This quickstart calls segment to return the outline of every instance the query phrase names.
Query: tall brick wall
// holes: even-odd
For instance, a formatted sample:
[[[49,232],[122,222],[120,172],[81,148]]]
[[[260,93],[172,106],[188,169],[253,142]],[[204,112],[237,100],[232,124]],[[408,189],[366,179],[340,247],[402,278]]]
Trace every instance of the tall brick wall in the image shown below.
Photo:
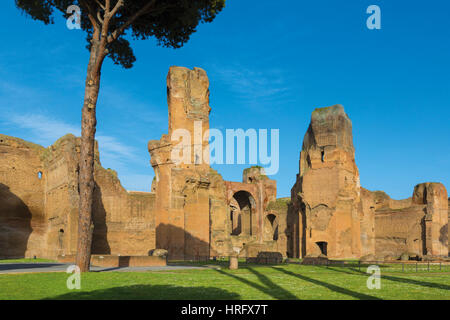
[[[379,191],[371,194],[375,197],[375,212],[376,256],[379,258],[389,257],[398,258],[404,253],[421,257],[427,256],[444,257],[448,255],[448,202],[446,189],[441,183],[424,183],[415,186],[412,197],[404,200],[393,200],[384,193]]]
[[[70,134],[63,137],[47,149],[19,139],[0,135],[0,152],[2,156],[0,163],[0,257],[31,257],[35,256],[55,259],[60,255],[72,255],[76,253],[79,202],[78,184],[79,139]],[[95,177],[96,184],[94,198],[93,220],[94,224],[93,253],[131,255],[147,255],[150,250],[155,249],[155,228],[153,211],[154,195],[147,193],[139,193],[127,192],[121,185],[114,172],[101,167],[97,150],[96,154]]]
[[[5,257],[18,258],[39,255],[45,248],[45,241],[46,221],[44,203],[45,180],[39,173],[43,171],[41,156],[45,150],[43,147],[16,138],[0,135],[0,258]]]
[[[310,126],[306,132],[300,157],[299,173],[297,181],[292,190],[292,206],[290,215],[297,216],[293,221],[299,225],[294,230],[293,241],[297,242],[293,246],[293,256],[299,255],[301,256],[325,254],[330,257],[337,258],[352,258],[361,256],[361,232],[360,219],[361,213],[359,173],[355,163],[352,133],[352,124],[342,106],[338,105],[332,107],[316,109],[312,114]]]

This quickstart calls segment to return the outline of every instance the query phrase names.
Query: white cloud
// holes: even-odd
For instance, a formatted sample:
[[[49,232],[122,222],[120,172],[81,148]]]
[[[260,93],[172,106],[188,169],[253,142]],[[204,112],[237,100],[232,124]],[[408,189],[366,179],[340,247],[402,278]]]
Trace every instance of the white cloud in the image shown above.
[[[120,142],[115,137],[102,135],[98,135],[96,138],[99,144],[100,154],[101,159],[115,160],[121,162],[125,160],[129,161],[130,160],[134,161],[137,160],[135,156],[135,149]]]
[[[11,124],[19,128],[30,132],[30,133],[34,138],[32,142],[36,142],[48,146],[52,144],[61,137],[69,133],[80,136],[80,128],[76,125],[62,121],[61,120],[40,114],[28,114],[22,115],[14,114],[10,114],[8,118]],[[116,138],[112,136],[98,134],[96,138],[99,144],[101,159],[108,163],[114,163],[119,164],[123,161],[136,160],[134,147],[133,148],[122,143]]]
[[[219,79],[228,86],[243,99],[256,102],[266,102],[272,99],[279,99],[281,95],[286,93],[289,91],[289,87],[286,83],[286,76],[282,70],[274,69],[259,70],[257,71],[239,66],[225,67],[212,66],[211,68],[213,76]]]
[[[80,129],[76,126],[44,115],[36,114],[27,114],[23,115],[15,114],[10,114],[8,118],[13,125],[21,129],[29,130],[35,138],[33,142],[36,142],[48,146],[55,142],[59,138],[69,133],[79,136],[80,134]]]

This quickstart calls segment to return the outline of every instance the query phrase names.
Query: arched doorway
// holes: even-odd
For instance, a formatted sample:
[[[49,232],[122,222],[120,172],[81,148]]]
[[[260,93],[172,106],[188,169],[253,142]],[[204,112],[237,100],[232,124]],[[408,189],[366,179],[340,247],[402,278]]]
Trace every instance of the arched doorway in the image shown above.
[[[63,254],[64,252],[64,229],[60,229],[58,233],[58,248],[59,254]]]
[[[320,242],[316,242],[316,244],[318,247],[321,253],[322,254],[326,256],[327,256],[327,242],[322,241]]]
[[[239,205],[235,198],[232,198],[232,199],[230,203],[230,211],[231,231],[231,235],[232,235],[236,236],[241,234],[242,232],[242,217]]]
[[[253,197],[249,192],[245,191],[237,191],[233,196],[230,202],[230,213],[231,231],[231,235],[252,235],[252,214],[256,207],[256,203]]]
[[[269,214],[265,216],[264,229],[265,233],[264,236],[265,240],[278,240],[278,220],[275,214]]]

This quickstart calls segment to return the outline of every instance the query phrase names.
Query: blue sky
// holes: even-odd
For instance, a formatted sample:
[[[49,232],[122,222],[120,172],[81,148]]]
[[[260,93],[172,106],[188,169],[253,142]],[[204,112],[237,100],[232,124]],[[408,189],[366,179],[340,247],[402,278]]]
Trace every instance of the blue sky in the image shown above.
[[[149,191],[154,172],[149,163],[147,142],[167,132],[167,111],[165,79],[169,66],[201,67],[206,70],[210,79],[211,126],[222,130],[235,128],[280,129],[280,171],[273,178],[278,181],[278,196],[289,196],[298,170],[299,151],[314,108],[342,104],[352,121],[357,164],[359,168],[362,186],[371,190],[383,190],[396,199],[410,197],[415,184],[428,181],[441,182],[450,189],[450,61],[450,4],[447,0],[413,1],[350,0],[306,1],[227,0],[227,6],[213,23],[201,25],[188,44],[177,50],[158,47],[154,40],[133,42],[137,62],[132,70],[123,70],[108,60],[104,63],[98,109],[98,137],[103,167],[116,169],[126,189]],[[14,1],[2,1],[0,16],[2,47],[0,57],[0,133],[15,136],[47,146],[68,132],[79,134],[80,118],[88,54],[83,31],[66,29],[65,20],[58,17],[54,25],[46,26],[22,15],[14,6]],[[382,30],[369,30],[366,26],[366,8],[373,3],[381,7]],[[241,181],[243,165],[216,165],[216,169],[228,180]]]

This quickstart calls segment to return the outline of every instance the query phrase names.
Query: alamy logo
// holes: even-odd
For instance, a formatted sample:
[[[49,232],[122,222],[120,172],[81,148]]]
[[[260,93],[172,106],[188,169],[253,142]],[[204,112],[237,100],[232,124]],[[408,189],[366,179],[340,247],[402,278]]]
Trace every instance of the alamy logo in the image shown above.
[[[80,269],[77,265],[72,265],[67,268],[66,273],[71,274],[68,278],[66,282],[66,285],[69,290],[72,290],[77,289],[77,290],[81,289],[81,274]]]
[[[67,28],[71,30],[76,29],[81,29],[81,10],[79,6],[76,5],[72,5],[67,8],[66,12],[67,14],[71,14],[67,20],[66,22]]]
[[[375,265],[372,265],[367,268],[367,273],[372,275],[367,279],[367,288],[370,290],[377,289],[377,290],[381,289],[381,274],[380,267]]]
[[[210,129],[203,132],[202,121],[194,121],[194,138],[192,139],[190,130],[182,129],[175,129],[171,136],[171,140],[174,144],[171,154],[171,161],[177,165],[182,164],[228,164],[247,164],[246,159],[248,155],[248,164],[252,165],[261,164],[265,167],[265,173],[268,175],[273,175],[277,173],[279,169],[279,129],[270,129],[270,156],[269,153],[269,137],[267,129],[249,129],[245,131],[242,129],[226,129],[225,137],[226,147],[224,149],[224,137],[221,131],[217,129]]]
[[[377,29],[377,30],[381,29],[381,10],[379,6],[375,5],[372,5],[368,7],[366,13],[368,14],[372,14],[368,17],[367,22],[367,28],[371,30]]]

